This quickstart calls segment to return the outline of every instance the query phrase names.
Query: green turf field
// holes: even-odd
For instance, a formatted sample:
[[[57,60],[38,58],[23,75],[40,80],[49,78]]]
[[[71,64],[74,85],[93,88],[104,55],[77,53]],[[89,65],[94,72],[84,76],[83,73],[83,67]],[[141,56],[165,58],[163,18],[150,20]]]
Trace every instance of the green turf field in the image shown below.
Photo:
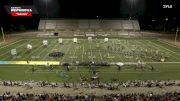
[[[63,39],[63,44],[58,44],[58,39],[54,38],[46,39],[34,38],[32,39],[21,39],[9,44],[0,46],[0,58],[1,62],[0,69],[0,80],[37,80],[60,81],[68,81],[70,82],[75,81],[79,81],[80,74],[86,77],[92,77],[92,72],[88,68],[88,66],[79,66],[73,65],[78,62],[90,61],[101,62],[101,61],[111,63],[122,62],[126,64],[131,63],[135,63],[139,60],[142,62],[147,64],[143,70],[139,69],[135,70],[133,65],[129,65],[125,66],[119,71],[117,70],[117,66],[101,67],[95,67],[98,72],[99,70],[99,76],[101,80],[105,81],[109,81],[113,79],[122,80],[129,80],[140,79],[145,80],[158,79],[180,79],[180,49],[170,45],[163,43],[156,39],[127,39],[123,38],[117,39],[110,39],[105,44],[104,39],[93,39],[91,42],[86,39],[78,39],[78,43],[73,43],[73,39]],[[54,66],[54,69],[50,71],[47,66],[27,65],[7,65],[9,64],[4,65],[1,61],[58,61],[62,64],[67,62],[73,64],[70,66],[71,70],[67,72],[63,66]],[[55,51],[65,52],[65,56],[58,58],[53,58],[48,56],[48,54]],[[17,56],[12,56],[10,51],[14,48],[18,49],[17,50]],[[26,50],[27,44],[31,44],[33,48],[30,52]],[[45,47],[41,44],[43,40],[48,40],[48,45],[49,46]],[[152,66],[156,69],[152,71],[149,69],[149,66]],[[32,68],[35,68],[35,72],[32,72]],[[162,58],[166,61],[161,62]]]

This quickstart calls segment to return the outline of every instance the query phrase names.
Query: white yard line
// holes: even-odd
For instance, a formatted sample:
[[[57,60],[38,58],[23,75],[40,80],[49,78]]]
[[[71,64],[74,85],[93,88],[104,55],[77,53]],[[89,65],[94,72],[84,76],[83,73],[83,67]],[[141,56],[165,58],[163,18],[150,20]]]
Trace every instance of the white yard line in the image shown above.
[[[153,42],[150,43],[156,44],[155,45],[163,48],[167,50],[168,51],[180,56],[180,54],[177,53],[165,47],[159,45]],[[161,43],[162,43],[162,42],[161,41]]]
[[[30,60],[32,58],[30,57],[29,59],[30,54],[31,55],[38,50],[40,50],[38,49],[42,47],[42,45],[38,47],[31,52],[27,55],[21,59],[26,59]],[[38,43],[37,43],[35,47],[38,46]]]
[[[52,44],[50,45],[49,45],[45,48],[43,50],[39,50],[41,51],[37,54],[36,55],[36,56],[40,56],[41,53],[42,54],[45,50],[50,49],[53,44]],[[41,46],[36,49],[36,50],[44,46],[42,44]],[[41,59],[39,60],[42,60],[42,58],[40,57]],[[33,53],[36,52],[35,50]],[[32,54],[31,52],[30,56]],[[49,40],[48,39],[48,41],[49,41]]]
[[[175,48],[180,49],[180,47],[179,46],[175,44],[174,46],[173,43],[167,41],[162,39],[160,39],[156,40],[162,43],[166,44]],[[179,44],[180,44],[179,42],[175,42]]]
[[[175,52],[173,52],[173,51],[166,48],[155,43],[148,40],[148,42],[149,42],[153,44],[166,50],[170,52],[180,56],[180,55]],[[177,59],[178,59],[178,58],[171,54],[168,54]],[[155,47],[154,45],[153,47]]]
[[[56,43],[56,40],[53,44],[53,41],[50,46],[49,45],[47,49],[47,47],[43,49],[43,52],[42,49],[40,53],[39,51],[38,57],[39,56],[46,50],[48,50],[52,48],[50,47]],[[43,60],[42,57],[41,60]]]
[[[47,72],[49,71],[45,72],[36,72],[38,71],[34,72],[25,71],[26,74],[30,74],[28,73],[35,74],[46,74],[44,73],[48,74],[52,74],[53,73],[54,74],[56,72],[49,72],[51,71]]]
[[[106,44],[105,46],[103,45],[106,50],[106,51],[108,55],[107,55],[107,58],[109,61],[108,54],[109,56],[110,54],[106,47],[105,48]],[[112,62],[114,62],[111,57],[110,60]],[[106,54],[106,53],[105,52],[105,54]]]
[[[23,57],[22,57],[22,60],[27,58],[26,57],[28,57],[30,54],[32,54],[33,52],[31,52],[28,55],[24,55],[27,52],[27,50],[24,50],[21,54]],[[30,39],[31,41],[29,42],[32,45],[32,47],[36,47],[38,45],[35,43],[35,45],[33,46],[34,43],[36,41],[36,39]],[[32,51],[37,50],[37,49],[34,49],[34,50],[32,49]],[[32,41],[33,41],[33,42]],[[31,42],[32,42],[32,43]],[[25,57],[24,57],[25,56]]]
[[[71,45],[69,44],[69,40],[67,40],[68,42],[67,42],[69,46],[66,52],[68,55],[68,53],[70,49]],[[64,61],[65,56],[63,56],[61,60],[61,62],[65,62]],[[74,44],[73,42],[72,44]],[[65,53],[65,55],[66,55],[66,54]]]
[[[61,46],[63,47],[59,47],[59,50],[62,49],[64,50],[65,49],[65,45]],[[62,62],[65,56],[63,56],[61,60],[61,62]],[[66,43],[67,43],[68,45],[69,41],[68,39]],[[66,50],[67,54],[69,53],[67,52]],[[65,43],[64,42],[64,44],[65,44]],[[69,51],[69,50],[68,49],[68,51]],[[65,55],[66,55],[66,54],[65,53]]]
[[[125,60],[121,57],[123,56],[120,56],[117,52],[116,54],[119,58],[118,59],[122,60],[117,62],[124,62]]]
[[[9,46],[19,42],[25,39],[21,39],[19,40],[14,42],[6,45],[0,48],[1,49]]]
[[[145,73],[149,74],[153,74],[162,73],[159,71],[150,72],[138,71],[138,72],[136,71],[132,72],[134,71],[130,72],[127,71],[128,72],[124,71],[119,72],[118,73],[123,73],[123,74],[127,73],[130,74],[128,73],[135,74],[140,74],[138,73],[143,74],[147,74]],[[46,73],[55,73],[55,71],[49,71],[45,70],[41,71],[43,70],[39,70],[33,73],[36,74],[37,72],[37,74]],[[74,71],[73,71],[69,72],[69,73],[73,74],[71,73],[75,74],[79,74],[79,72],[88,73],[90,72],[88,71],[78,71],[80,72]],[[100,73],[116,73],[118,72],[112,72],[114,71],[110,72],[112,71],[103,71]],[[29,72],[29,70],[26,70],[25,73],[31,73],[33,72]]]
[[[6,52],[5,53],[0,55],[1,56],[5,55],[11,52],[10,51],[10,50]],[[25,43],[22,44],[16,47],[17,50],[18,48],[23,46]],[[28,42],[27,40],[26,44]]]
[[[135,40],[136,42],[139,43],[138,45],[140,44],[140,46],[142,46],[145,47],[144,43],[142,43],[142,40],[140,40],[140,42],[139,41]],[[143,40],[143,41],[147,41],[147,40]],[[144,58],[143,61],[145,61]],[[155,47],[156,50],[156,47]],[[148,45],[146,44],[146,45]],[[149,41],[149,40],[148,41]],[[153,60],[152,60],[153,61]]]
[[[78,48],[73,46],[74,48],[72,59],[73,62],[75,55],[77,49]],[[76,44],[75,45],[76,47]]]
[[[8,69],[4,70],[1,70],[1,72],[7,71],[5,72],[10,71],[12,72],[13,70],[14,72],[21,71],[25,71],[23,70],[15,70]]]
[[[82,57],[81,61],[84,61],[84,43],[85,43],[83,39],[81,40],[83,40],[83,44],[82,49],[83,51],[81,55],[83,55],[80,57]]]
[[[114,41],[116,40],[112,40],[111,45],[115,44]],[[112,59],[111,57],[111,61],[114,62],[114,58]],[[113,57],[116,57],[114,55],[113,53]],[[116,60],[115,59],[115,61],[116,61]]]
[[[104,61],[100,50],[99,48],[98,52],[100,56],[101,61]],[[97,45],[97,41],[95,41],[96,43],[95,44]]]
[[[180,64],[180,62],[144,62],[142,63],[149,64]],[[133,64],[131,65],[136,64],[138,63],[136,62],[124,62],[125,65]]]
[[[18,49],[19,48],[32,41],[33,40],[30,40],[22,44],[15,48]],[[9,55],[8,57],[4,58],[5,60],[11,56],[13,55]],[[9,51],[7,52],[6,53],[6,54],[10,52]],[[2,54],[2,56],[3,56],[3,55]],[[11,60],[12,60],[12,59],[11,58]]]
[[[45,60],[45,58],[47,58],[50,52],[51,53],[55,48],[56,47],[60,44],[58,43],[56,43],[56,46],[54,43],[54,47],[50,49],[52,50],[48,52],[41,60]]]
[[[103,60],[102,55],[99,49],[99,53],[101,60],[102,62]]]
[[[159,64],[180,64],[180,62],[146,62],[144,63],[148,63]]]
[[[129,41],[131,41],[126,39],[126,44],[125,42],[126,45],[125,46],[128,50],[128,51],[132,50],[129,48]],[[128,58],[128,60],[132,60],[130,59]],[[126,58],[126,57],[125,56],[125,58]]]
[[[92,51],[92,47],[90,43],[91,56],[91,60],[93,61]]]

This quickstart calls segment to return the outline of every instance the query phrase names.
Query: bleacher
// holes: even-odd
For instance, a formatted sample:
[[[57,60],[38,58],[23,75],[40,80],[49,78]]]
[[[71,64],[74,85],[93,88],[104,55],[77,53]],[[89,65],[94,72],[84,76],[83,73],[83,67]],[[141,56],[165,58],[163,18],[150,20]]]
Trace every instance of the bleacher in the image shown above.
[[[62,20],[45,20],[41,19],[39,25],[39,30],[68,30],[66,29],[71,30],[95,30],[100,29],[105,30],[109,29],[110,30],[133,30],[137,31],[140,30],[139,24],[138,20],[96,20],[98,19],[94,20],[91,19],[87,20],[74,20],[70,19]]]
[[[53,19],[45,20],[41,19],[39,25],[39,32],[38,36],[43,37],[52,37],[54,32],[58,32],[61,37],[65,37],[82,36],[94,35],[97,36],[109,36],[113,37],[120,36],[141,36],[139,23],[138,20],[116,20],[98,19],[83,19],[79,20],[75,19],[67,19],[51,20]]]

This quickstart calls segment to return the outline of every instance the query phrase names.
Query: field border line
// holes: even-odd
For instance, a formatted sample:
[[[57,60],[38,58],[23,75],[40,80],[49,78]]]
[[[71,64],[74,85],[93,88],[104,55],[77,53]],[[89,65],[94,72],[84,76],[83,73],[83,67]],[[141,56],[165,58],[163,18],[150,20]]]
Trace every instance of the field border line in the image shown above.
[[[113,71],[115,72],[111,71],[113,72],[107,71],[103,71],[99,73],[101,74],[104,73],[102,74],[113,73],[117,73],[122,74],[120,73],[127,74],[125,73],[130,74],[128,73],[137,74],[153,74],[162,73],[159,71],[150,72],[136,71],[132,72],[134,71],[130,72],[120,71]],[[28,71],[28,68],[25,72],[25,73],[30,74],[30,73],[39,74],[48,73],[49,74],[56,73],[56,71],[52,71],[44,70],[46,71],[39,70],[41,71],[32,72]],[[73,74],[82,73],[89,73],[89,71],[71,71],[67,73]],[[65,72],[64,70],[63,72]]]

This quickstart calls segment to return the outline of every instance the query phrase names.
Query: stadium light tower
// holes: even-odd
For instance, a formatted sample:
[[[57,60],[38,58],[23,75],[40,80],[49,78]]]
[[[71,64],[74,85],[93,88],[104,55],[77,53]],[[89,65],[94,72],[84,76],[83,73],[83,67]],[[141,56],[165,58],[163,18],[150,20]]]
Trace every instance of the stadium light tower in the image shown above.
[[[47,6],[49,5],[46,5],[52,1],[50,0],[41,0],[41,2],[45,4],[45,8],[47,12]]]
[[[3,42],[5,42],[5,38],[4,34],[3,27],[1,27],[2,36],[3,38]]]
[[[177,41],[178,33],[180,30],[180,28],[177,26],[175,38],[175,44]]]
[[[169,19],[168,18],[167,16],[165,19],[164,29],[164,33],[166,31],[166,27]]]
[[[168,18],[164,19],[167,21],[168,21]]]
[[[51,1],[52,0],[42,0],[43,3],[45,3],[45,12],[46,10],[45,20],[44,29],[46,33],[46,26],[48,18],[48,7],[47,3]]]
[[[131,20],[133,13],[134,9],[133,11],[134,6],[133,8],[135,0],[129,0],[130,4],[130,16],[129,20]]]

